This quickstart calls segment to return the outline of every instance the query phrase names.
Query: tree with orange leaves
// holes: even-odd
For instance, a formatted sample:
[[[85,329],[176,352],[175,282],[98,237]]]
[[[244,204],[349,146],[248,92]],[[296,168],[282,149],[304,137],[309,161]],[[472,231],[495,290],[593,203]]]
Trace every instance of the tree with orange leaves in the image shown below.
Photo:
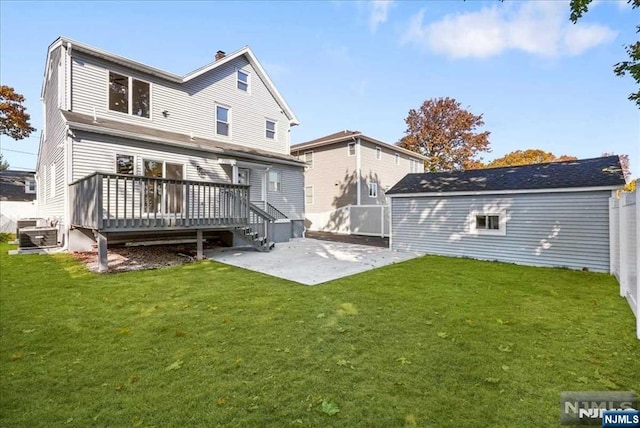
[[[476,129],[485,125],[481,115],[475,115],[461,107],[461,104],[451,97],[426,100],[418,110],[411,109],[405,121],[407,125],[406,134],[400,141],[399,146],[426,156],[425,171],[432,172],[468,169],[480,160],[474,158],[481,152],[489,152],[489,138],[490,132],[477,132]]]

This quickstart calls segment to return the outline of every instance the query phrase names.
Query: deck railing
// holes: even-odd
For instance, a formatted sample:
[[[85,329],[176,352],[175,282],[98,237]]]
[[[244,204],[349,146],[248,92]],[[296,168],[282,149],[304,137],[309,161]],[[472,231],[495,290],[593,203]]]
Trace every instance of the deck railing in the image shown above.
[[[71,218],[71,225],[103,231],[113,231],[221,227],[227,226],[231,227],[248,225],[250,216],[249,195],[249,186],[245,185],[147,177],[97,172],[70,184],[70,195],[73,206]]]

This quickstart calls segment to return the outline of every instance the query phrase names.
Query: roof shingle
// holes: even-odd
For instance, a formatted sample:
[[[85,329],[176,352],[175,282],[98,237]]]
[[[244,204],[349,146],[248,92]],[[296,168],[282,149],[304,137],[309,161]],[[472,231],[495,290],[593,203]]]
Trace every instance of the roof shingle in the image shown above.
[[[388,191],[387,195],[400,194],[429,193],[502,191],[519,190],[554,189],[567,188],[624,186],[625,180],[618,156],[607,156],[598,158],[507,167],[462,171],[431,173],[408,174]]]

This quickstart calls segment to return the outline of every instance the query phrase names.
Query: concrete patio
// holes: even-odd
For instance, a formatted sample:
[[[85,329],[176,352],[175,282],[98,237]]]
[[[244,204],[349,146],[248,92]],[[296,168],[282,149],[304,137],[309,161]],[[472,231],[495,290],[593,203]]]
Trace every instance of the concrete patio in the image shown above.
[[[422,255],[417,253],[398,253],[385,248],[304,238],[298,238],[285,243],[278,243],[274,249],[268,253],[258,252],[251,248],[227,248],[205,251],[205,256],[215,261],[267,274],[307,285],[315,285],[370,270],[376,268],[412,259]]]

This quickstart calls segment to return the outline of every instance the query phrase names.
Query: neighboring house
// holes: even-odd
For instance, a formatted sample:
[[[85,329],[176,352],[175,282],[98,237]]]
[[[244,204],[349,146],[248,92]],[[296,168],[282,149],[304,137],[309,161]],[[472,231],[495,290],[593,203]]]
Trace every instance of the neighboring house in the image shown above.
[[[265,72],[248,46],[228,55],[219,50],[214,61],[184,76],[177,75],[62,37],[48,48],[42,92],[45,120],[37,164],[39,213],[41,217],[58,220],[62,242],[69,250],[87,250],[97,241],[101,255],[106,254],[106,242],[191,234],[201,243],[203,234],[231,232],[235,241],[248,241],[261,250],[268,247],[267,238],[278,241],[302,234],[304,224],[303,163],[290,155],[289,130],[298,123],[294,114]]]
[[[386,191],[408,173],[420,173],[424,171],[424,157],[414,152],[371,138],[357,131],[344,130],[327,136],[291,146],[291,154],[306,162],[307,166],[305,173],[305,198],[306,224],[308,229],[344,233],[374,234],[362,230],[355,218],[355,213],[367,217],[367,221],[374,220],[372,225],[380,229],[381,220],[386,218],[381,207],[387,205]],[[355,206],[368,208],[350,210]]]
[[[1,170],[0,173],[0,232],[11,233],[16,233],[17,221],[20,218],[32,218],[37,216],[37,207],[35,202],[36,196],[36,188],[35,173],[30,171]]]
[[[610,248],[609,200],[625,183],[618,156],[500,168],[440,173],[409,174],[388,192],[391,202],[391,230],[390,247],[397,251],[413,251],[450,256],[456,256],[516,263],[526,265],[561,267],[609,272]]]

